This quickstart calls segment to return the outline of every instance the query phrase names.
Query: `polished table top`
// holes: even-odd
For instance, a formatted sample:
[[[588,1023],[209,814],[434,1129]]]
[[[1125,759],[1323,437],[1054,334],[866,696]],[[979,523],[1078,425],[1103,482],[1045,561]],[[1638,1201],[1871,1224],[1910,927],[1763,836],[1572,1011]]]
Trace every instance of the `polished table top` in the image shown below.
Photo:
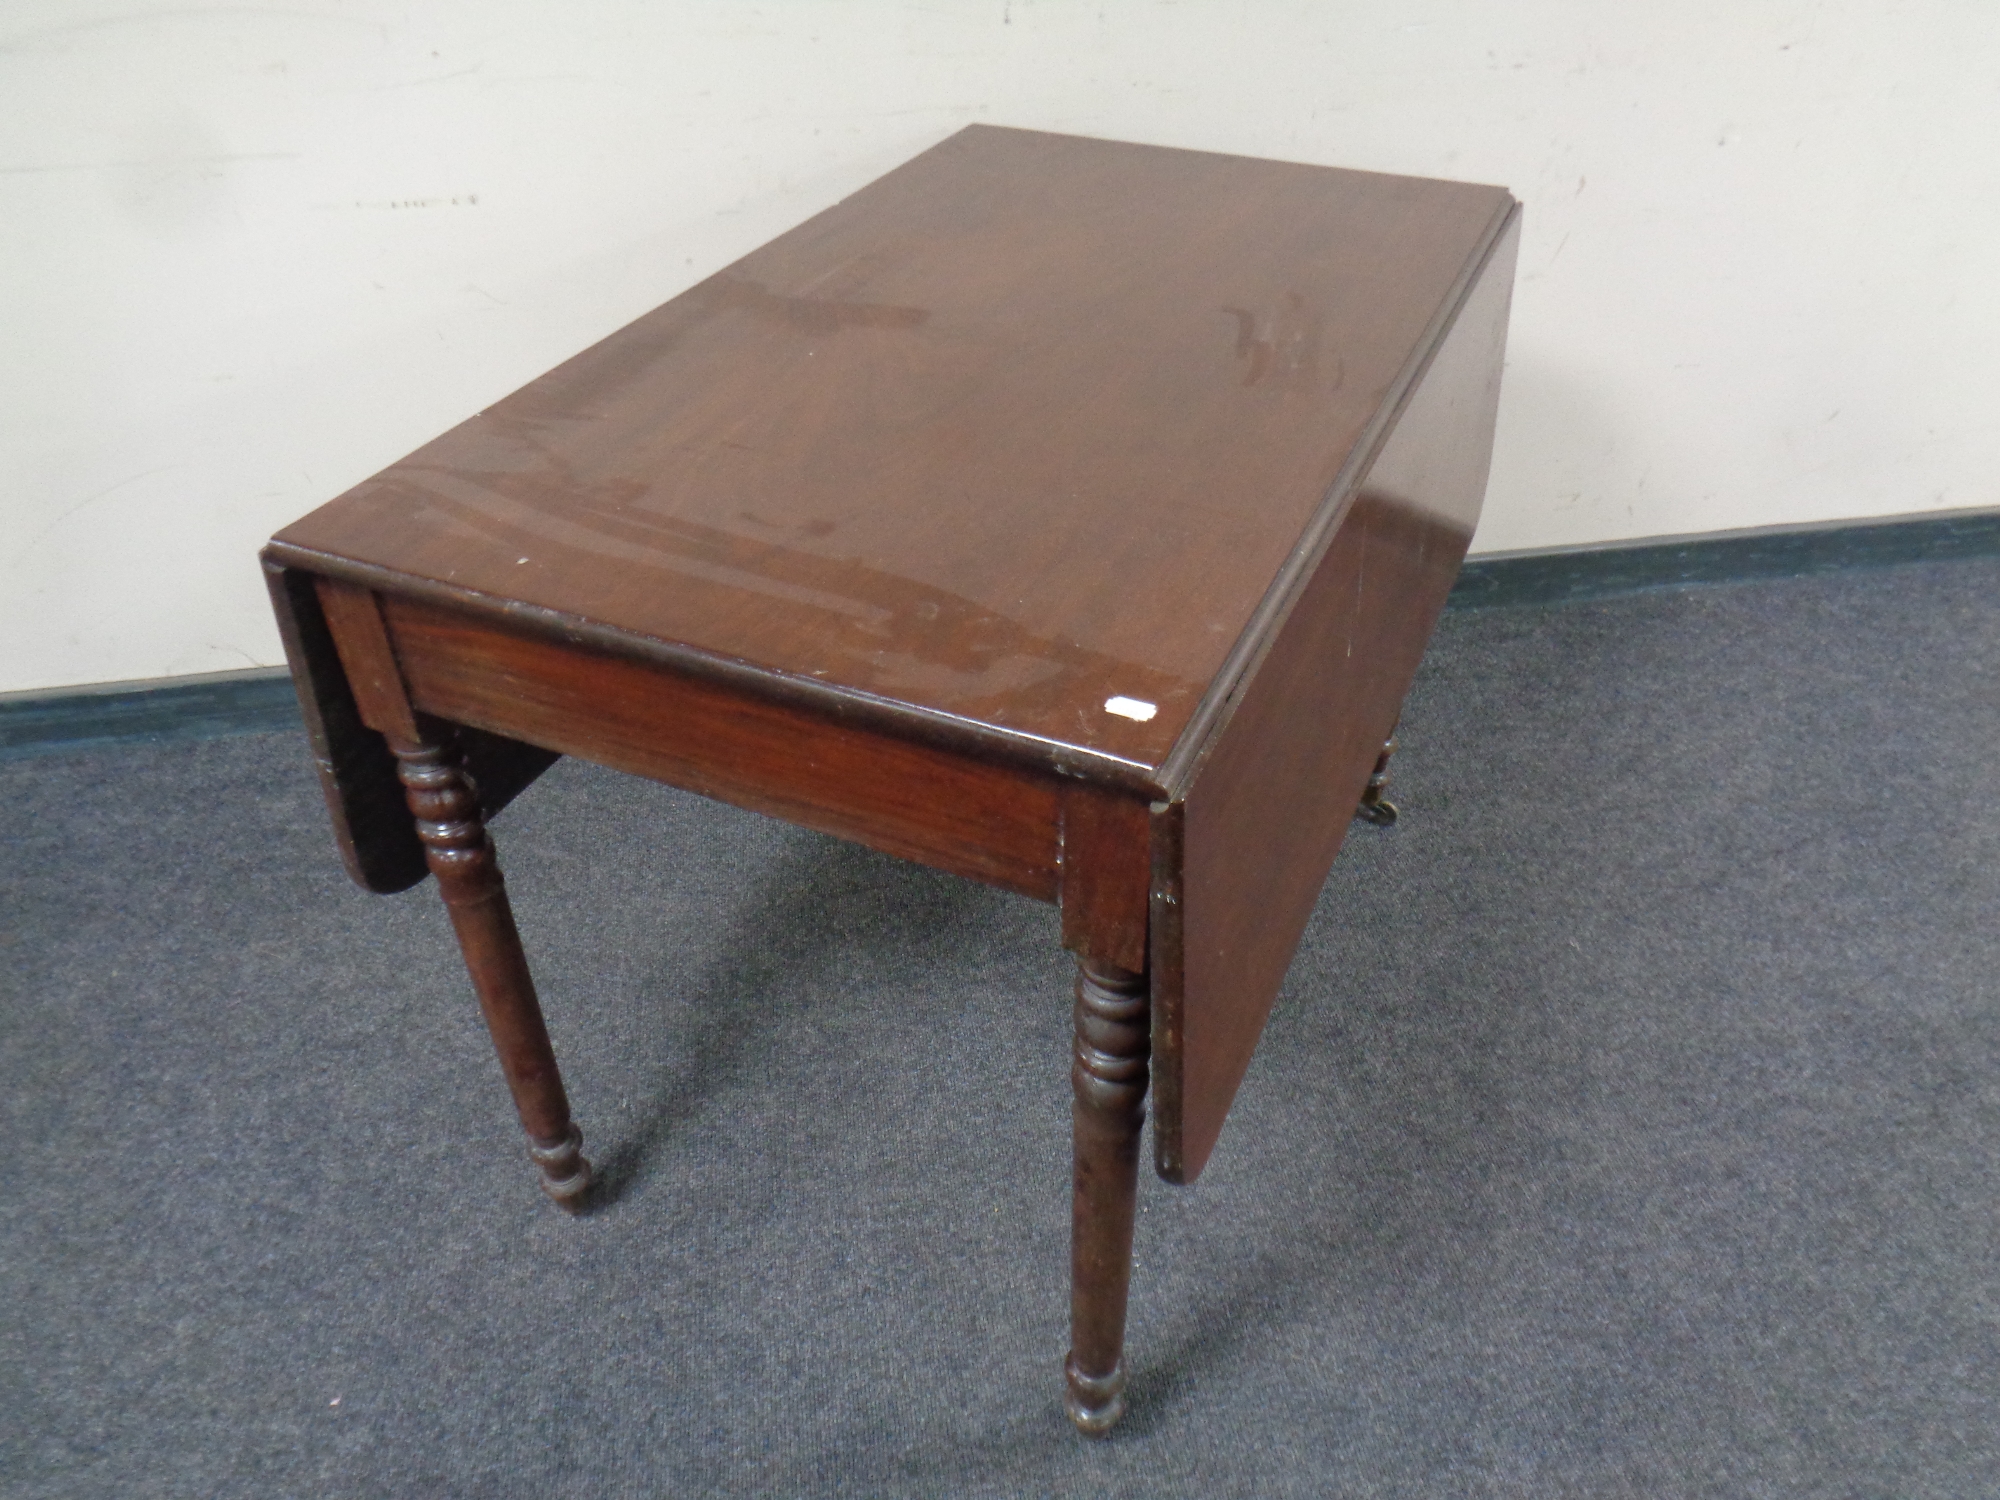
[[[1504,190],[973,126],[671,301],[281,532],[280,543],[710,655],[772,674],[971,725],[1007,752],[1169,793],[1175,747],[1187,759],[1258,642],[1252,627],[1342,476],[1368,449],[1513,203]]]

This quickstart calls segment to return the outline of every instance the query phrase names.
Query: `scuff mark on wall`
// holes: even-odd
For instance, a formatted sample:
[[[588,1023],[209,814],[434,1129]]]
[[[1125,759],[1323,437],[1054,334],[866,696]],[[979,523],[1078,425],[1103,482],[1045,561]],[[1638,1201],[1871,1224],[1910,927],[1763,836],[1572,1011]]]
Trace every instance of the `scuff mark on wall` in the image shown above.
[[[478,206],[480,200],[478,194],[468,194],[460,196],[419,198],[378,201],[356,200],[353,206],[358,209],[385,209],[394,210],[442,207]]]

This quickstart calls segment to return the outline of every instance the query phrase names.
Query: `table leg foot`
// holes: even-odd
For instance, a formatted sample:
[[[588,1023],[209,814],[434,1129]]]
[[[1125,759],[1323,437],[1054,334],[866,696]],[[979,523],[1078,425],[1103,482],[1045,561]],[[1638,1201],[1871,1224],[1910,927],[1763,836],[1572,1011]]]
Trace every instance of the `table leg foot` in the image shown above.
[[[1076,989],[1072,1077],[1074,1158],[1072,1262],[1072,1347],[1065,1362],[1066,1410],[1081,1432],[1104,1434],[1125,1412],[1122,1352],[1129,1291],[1139,1140],[1149,1079],[1149,1001],[1145,976],[1080,963]]]
[[[1390,827],[1398,820],[1398,810],[1394,804],[1386,800],[1384,793],[1389,780],[1388,769],[1391,758],[1398,745],[1393,733],[1383,746],[1361,797],[1355,816],[1377,826]]]
[[[1122,1418],[1126,1410],[1124,1390],[1126,1376],[1122,1360],[1107,1376],[1093,1377],[1085,1375],[1078,1369],[1073,1356],[1065,1360],[1064,1368],[1066,1384],[1065,1409],[1070,1419],[1079,1431],[1091,1436],[1103,1435]]]
[[[590,1163],[581,1153],[582,1133],[573,1123],[566,1137],[552,1144],[531,1142],[530,1155],[542,1172],[542,1190],[559,1207],[572,1214],[580,1210],[593,1180]]]
[[[464,770],[455,735],[448,725],[422,719],[424,740],[390,743],[430,871],[436,876],[492,1039],[548,1196],[571,1212],[580,1207],[591,1179],[537,998],[492,844],[480,816],[476,792]]]

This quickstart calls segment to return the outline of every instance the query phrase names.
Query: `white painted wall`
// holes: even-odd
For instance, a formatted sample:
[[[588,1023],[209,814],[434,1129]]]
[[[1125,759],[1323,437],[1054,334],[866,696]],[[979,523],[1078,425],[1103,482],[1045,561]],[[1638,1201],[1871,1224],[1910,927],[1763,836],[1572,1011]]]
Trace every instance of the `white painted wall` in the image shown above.
[[[0,11],[0,690],[215,670],[280,660],[252,556],[273,529],[964,123],[975,120],[1510,185],[1529,205],[1509,377],[1481,551],[2000,503],[2000,7],[1989,0],[1767,0],[1618,7],[1582,0],[1267,3],[803,0],[758,4],[664,0],[306,0],[285,9],[155,0],[9,0]]]

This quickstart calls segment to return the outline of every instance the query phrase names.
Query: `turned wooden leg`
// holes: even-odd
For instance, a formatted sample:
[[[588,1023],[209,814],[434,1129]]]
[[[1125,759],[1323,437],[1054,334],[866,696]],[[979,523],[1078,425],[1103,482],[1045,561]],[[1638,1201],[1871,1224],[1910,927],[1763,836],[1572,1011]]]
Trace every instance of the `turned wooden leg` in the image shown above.
[[[493,848],[480,817],[476,793],[463,768],[455,737],[445,726],[423,724],[429,742],[390,743],[428,863],[446,903],[489,1030],[548,1195],[563,1208],[575,1212],[592,1180],[544,1023]]]
[[[1094,1435],[1106,1432],[1124,1413],[1125,1372],[1122,1355],[1130,1276],[1139,1144],[1148,1079],[1149,1003],[1144,976],[1078,964],[1072,1077],[1074,1162],[1072,1265],[1072,1345],[1065,1362],[1066,1410],[1080,1431]]]
[[[1393,733],[1383,746],[1361,798],[1355,816],[1379,826],[1393,825],[1398,817],[1398,810],[1384,795],[1389,778],[1388,771],[1390,760],[1397,747],[1396,739]]]

